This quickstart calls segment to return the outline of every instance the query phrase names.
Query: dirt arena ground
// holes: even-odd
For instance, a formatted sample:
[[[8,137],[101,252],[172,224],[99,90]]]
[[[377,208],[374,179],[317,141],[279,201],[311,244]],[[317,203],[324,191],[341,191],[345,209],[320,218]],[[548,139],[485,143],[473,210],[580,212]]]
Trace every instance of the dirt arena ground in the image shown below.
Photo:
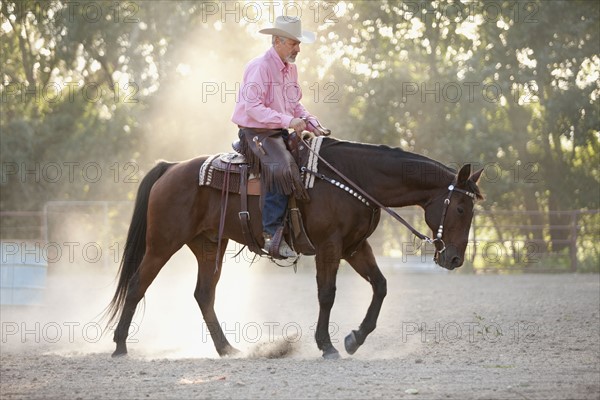
[[[306,398],[370,399],[374,398],[451,399],[598,399],[600,395],[600,279],[599,275],[465,275],[453,273],[416,274],[387,269],[388,291],[377,328],[353,357],[343,352],[343,338],[360,324],[370,300],[370,286],[347,266],[341,266],[331,326],[332,336],[343,357],[339,360],[322,360],[313,338],[318,309],[314,272],[304,265],[297,272],[268,265],[227,264],[217,294],[217,311],[229,341],[245,353],[243,357],[228,359],[218,358],[192,295],[195,282],[195,266],[181,260],[168,263],[148,292],[144,311],[137,314],[126,358],[110,359],[113,348],[111,332],[103,332],[97,318],[112,294],[114,273],[96,268],[56,269],[49,274],[44,307],[3,307],[0,378],[0,398],[5,399],[57,398],[64,399],[264,398],[273,399]],[[277,353],[285,353],[284,358],[269,358]]]

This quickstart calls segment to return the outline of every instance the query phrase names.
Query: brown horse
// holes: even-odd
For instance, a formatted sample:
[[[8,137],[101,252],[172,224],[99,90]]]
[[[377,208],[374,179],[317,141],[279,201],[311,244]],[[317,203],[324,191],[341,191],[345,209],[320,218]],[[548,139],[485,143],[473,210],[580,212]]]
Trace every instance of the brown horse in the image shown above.
[[[163,266],[182,246],[187,245],[197,258],[198,266],[197,282],[194,294],[219,355],[224,356],[238,352],[227,340],[214,311],[215,291],[222,268],[214,268],[217,257],[217,233],[220,219],[221,191],[198,185],[199,168],[207,157],[198,158],[178,163],[160,162],[145,176],[140,185],[122,259],[116,291],[108,309],[109,324],[118,318],[119,322],[114,334],[116,349],[112,356],[127,354],[126,339],[136,307]],[[419,205],[424,209],[426,223],[438,236],[435,260],[440,266],[452,270],[462,265],[473,213],[474,200],[481,197],[477,184],[481,170],[472,175],[469,163],[458,172],[426,157],[394,148],[350,142],[327,138],[322,143],[320,154],[329,163],[385,206],[392,207]],[[372,286],[373,296],[365,317],[358,330],[353,330],[345,339],[345,349],[352,355],[374,329],[386,291],[386,280],[379,269],[367,239],[379,223],[380,208],[368,205],[328,181],[317,179],[313,188],[309,190],[310,201],[299,203],[307,233],[316,248],[316,274],[320,309],[315,337],[317,345],[325,358],[338,358],[339,354],[332,344],[328,330],[331,309],[335,300],[337,270],[341,259],[345,259]],[[240,195],[230,194],[219,261],[223,259],[228,238],[245,245],[239,222]],[[249,203],[253,233],[261,234],[259,196],[251,196]],[[326,166],[321,164],[318,171],[339,181],[343,180]]]

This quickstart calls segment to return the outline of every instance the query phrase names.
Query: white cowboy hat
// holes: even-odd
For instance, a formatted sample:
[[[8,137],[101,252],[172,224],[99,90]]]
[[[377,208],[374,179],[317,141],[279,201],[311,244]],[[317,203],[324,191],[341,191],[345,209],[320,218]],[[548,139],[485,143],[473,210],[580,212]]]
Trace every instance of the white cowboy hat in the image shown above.
[[[290,38],[303,43],[313,43],[315,40],[315,33],[307,31],[302,31],[301,26],[301,20],[297,17],[278,16],[273,27],[260,30],[259,33]]]

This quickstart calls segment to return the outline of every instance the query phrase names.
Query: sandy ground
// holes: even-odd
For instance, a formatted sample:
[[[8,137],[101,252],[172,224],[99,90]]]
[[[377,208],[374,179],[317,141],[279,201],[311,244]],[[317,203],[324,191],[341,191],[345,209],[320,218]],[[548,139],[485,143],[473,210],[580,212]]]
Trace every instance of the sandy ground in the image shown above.
[[[245,352],[241,358],[219,359],[192,296],[196,269],[184,255],[168,264],[148,292],[144,312],[137,312],[127,358],[110,359],[113,348],[111,331],[103,332],[97,318],[113,291],[114,272],[90,267],[53,270],[49,276],[44,307],[2,307],[0,397],[4,399],[29,398],[105,399],[152,398],[341,398],[504,399],[600,399],[600,277],[596,275],[464,275],[453,273],[409,274],[390,269],[384,271],[388,281],[388,292],[377,328],[353,357],[343,352],[343,338],[360,324],[370,300],[370,286],[347,266],[341,267],[331,325],[332,337],[343,356],[341,360],[322,360],[313,338],[318,309],[313,269],[303,265],[298,272],[269,265],[252,265],[232,260],[224,270],[217,297],[217,311],[230,342]],[[283,358],[268,358],[277,353],[286,353]]]

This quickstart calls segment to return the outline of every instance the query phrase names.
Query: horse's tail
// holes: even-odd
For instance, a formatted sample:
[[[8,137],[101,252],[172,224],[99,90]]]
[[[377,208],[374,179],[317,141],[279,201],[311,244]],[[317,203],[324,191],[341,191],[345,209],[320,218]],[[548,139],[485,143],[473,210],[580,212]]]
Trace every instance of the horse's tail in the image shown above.
[[[122,309],[126,299],[127,289],[132,278],[137,271],[145,253],[146,245],[147,213],[150,193],[151,189],[158,179],[172,166],[177,164],[161,161],[148,172],[141,182],[138,190],[131,222],[128,232],[123,255],[120,265],[118,274],[119,278],[115,293],[105,312],[105,317],[108,317],[107,328],[116,320]]]

